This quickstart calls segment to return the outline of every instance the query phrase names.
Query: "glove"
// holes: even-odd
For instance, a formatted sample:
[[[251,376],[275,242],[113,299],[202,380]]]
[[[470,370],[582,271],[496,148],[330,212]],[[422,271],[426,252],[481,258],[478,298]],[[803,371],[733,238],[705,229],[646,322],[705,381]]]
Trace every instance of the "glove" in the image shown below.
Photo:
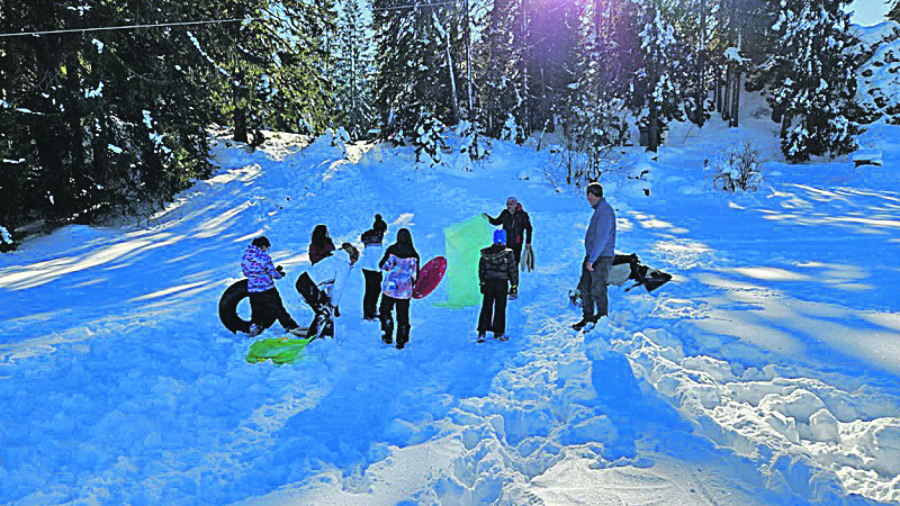
[[[334,306],[333,311],[334,316],[336,317],[340,317],[340,315],[339,306]]]
[[[515,297],[517,296],[517,285],[513,285],[510,287],[509,294],[510,296]]]
[[[284,274],[284,270],[282,266],[280,265],[279,264],[276,268],[276,271],[280,273],[280,274]]]
[[[486,218],[490,218],[490,215],[487,213],[482,213],[482,215]]]

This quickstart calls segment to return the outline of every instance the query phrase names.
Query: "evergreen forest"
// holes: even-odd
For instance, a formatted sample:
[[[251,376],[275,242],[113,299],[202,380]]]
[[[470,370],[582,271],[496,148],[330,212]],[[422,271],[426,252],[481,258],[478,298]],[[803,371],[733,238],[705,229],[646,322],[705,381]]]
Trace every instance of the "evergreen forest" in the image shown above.
[[[671,121],[690,121],[700,128],[715,114],[737,127],[740,123],[742,93],[763,91],[780,131],[783,156],[793,163],[851,152],[864,120],[855,104],[855,73],[860,64],[844,0],[302,0],[0,0],[0,221],[6,250],[15,242],[9,232],[37,222],[44,230],[69,223],[97,223],[111,216],[149,215],[213,169],[208,150],[212,128],[228,129],[236,142],[258,147],[266,129],[314,136],[341,129],[351,139],[416,145],[417,149],[437,157],[441,136],[452,129],[471,138],[470,157],[488,157],[491,138],[523,142],[537,132],[560,132],[568,145],[598,165],[609,147],[630,143],[629,130],[637,124],[647,149],[656,151]],[[900,2],[895,2],[888,17],[900,22]]]

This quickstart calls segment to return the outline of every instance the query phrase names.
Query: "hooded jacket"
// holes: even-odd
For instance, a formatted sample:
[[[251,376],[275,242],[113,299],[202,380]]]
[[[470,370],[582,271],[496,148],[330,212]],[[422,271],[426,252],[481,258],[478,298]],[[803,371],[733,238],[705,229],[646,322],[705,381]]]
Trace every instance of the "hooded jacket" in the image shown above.
[[[343,249],[337,249],[335,253],[322,259],[317,263],[308,268],[306,272],[319,289],[323,290],[329,297],[333,306],[339,306],[344,287],[350,271],[352,267],[351,260],[348,252]]]
[[[510,281],[512,285],[518,285],[518,272],[513,251],[502,244],[493,244],[492,246],[482,249],[479,264],[479,282],[492,281]]]
[[[251,293],[257,293],[266,291],[275,288],[274,280],[283,278],[285,276],[277,270],[270,256],[260,248],[253,245],[249,245],[242,258],[241,264],[243,273],[248,278],[248,291]]]
[[[520,245],[524,243],[531,244],[532,238],[532,227],[528,213],[524,211],[521,203],[517,203],[516,213],[510,213],[509,209],[504,209],[497,218],[488,217],[490,223],[495,226],[502,225],[507,237],[507,245],[511,247]]]
[[[418,277],[419,261],[419,256],[415,249],[405,244],[395,243],[388,247],[379,265],[382,270],[387,272],[382,283],[382,292],[386,295],[398,299],[411,299],[413,288]]]

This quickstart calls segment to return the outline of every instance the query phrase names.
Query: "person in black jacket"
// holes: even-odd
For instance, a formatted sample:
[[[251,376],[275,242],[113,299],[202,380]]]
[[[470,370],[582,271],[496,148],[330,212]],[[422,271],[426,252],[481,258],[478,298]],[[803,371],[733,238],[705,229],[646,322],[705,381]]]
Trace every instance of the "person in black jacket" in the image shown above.
[[[505,333],[506,320],[505,316],[507,296],[510,282],[514,288],[518,282],[518,270],[513,251],[506,247],[506,235],[504,230],[496,230],[492,246],[482,249],[479,264],[479,279],[483,301],[478,324],[478,342],[484,342],[487,331],[492,331],[495,340],[507,341]]]
[[[516,198],[511,196],[507,199],[506,207],[496,219],[485,213],[484,214],[489,220],[492,225],[497,226],[502,225],[506,235],[506,246],[513,251],[517,268],[521,258],[523,246],[530,248],[532,239],[532,227],[528,213],[525,212],[521,204]],[[509,294],[513,297],[517,295],[514,291]]]

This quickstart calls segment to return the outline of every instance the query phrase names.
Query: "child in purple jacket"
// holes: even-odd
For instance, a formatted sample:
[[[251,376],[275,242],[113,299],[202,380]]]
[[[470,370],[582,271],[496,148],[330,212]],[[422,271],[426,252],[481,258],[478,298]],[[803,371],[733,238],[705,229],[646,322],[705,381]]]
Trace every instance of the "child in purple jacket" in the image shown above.
[[[252,314],[249,337],[256,337],[273,324],[276,318],[288,333],[295,333],[299,326],[286,311],[280,296],[274,284],[274,280],[284,278],[284,272],[281,266],[275,267],[271,258],[267,252],[270,247],[270,242],[264,235],[254,239],[243,255],[241,264],[243,272],[248,280],[248,289]]]

